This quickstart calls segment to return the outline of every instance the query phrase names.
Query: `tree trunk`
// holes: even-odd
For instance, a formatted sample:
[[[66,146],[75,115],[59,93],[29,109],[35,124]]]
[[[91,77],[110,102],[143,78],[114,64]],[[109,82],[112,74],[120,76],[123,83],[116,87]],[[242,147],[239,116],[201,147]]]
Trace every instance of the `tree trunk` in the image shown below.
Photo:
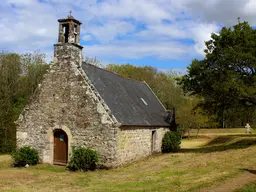
[[[198,127],[197,130],[196,138],[198,138],[199,133],[200,129],[200,127]]]
[[[223,107],[222,114],[222,128],[225,128],[225,122],[224,113],[224,109]]]
[[[188,128],[188,139],[190,139],[190,128]]]

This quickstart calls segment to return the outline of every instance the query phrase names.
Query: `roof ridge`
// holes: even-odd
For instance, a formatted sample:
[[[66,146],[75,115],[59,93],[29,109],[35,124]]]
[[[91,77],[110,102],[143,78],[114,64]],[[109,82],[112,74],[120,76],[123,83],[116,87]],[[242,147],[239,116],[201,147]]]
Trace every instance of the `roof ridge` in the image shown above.
[[[83,61],[83,63],[87,64],[96,68],[103,70],[107,72],[112,73],[125,79],[132,80],[140,83],[145,84],[144,81],[145,80],[141,81],[137,80],[132,78],[126,77],[115,72],[108,70],[104,68],[102,68],[100,67],[87,62]]]

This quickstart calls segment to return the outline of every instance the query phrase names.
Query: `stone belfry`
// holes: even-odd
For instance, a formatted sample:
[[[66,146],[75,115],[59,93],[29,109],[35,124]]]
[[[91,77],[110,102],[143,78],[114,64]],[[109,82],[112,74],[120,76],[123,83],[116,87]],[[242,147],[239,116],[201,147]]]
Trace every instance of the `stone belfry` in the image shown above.
[[[82,23],[74,18],[71,14],[71,10],[70,13],[67,18],[58,20],[59,24],[59,26],[58,43],[54,45],[54,60],[58,62],[64,62],[65,59],[65,63],[70,62],[78,66],[81,66],[82,60],[82,51],[83,47],[80,44],[80,27]]]

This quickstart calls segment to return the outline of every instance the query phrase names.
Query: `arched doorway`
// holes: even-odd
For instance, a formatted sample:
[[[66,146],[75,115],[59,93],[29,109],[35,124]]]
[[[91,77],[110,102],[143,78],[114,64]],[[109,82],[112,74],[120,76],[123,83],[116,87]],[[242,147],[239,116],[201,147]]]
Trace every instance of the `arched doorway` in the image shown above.
[[[67,135],[63,130],[59,129],[58,129],[54,131],[54,162],[52,163],[56,164],[61,165],[66,165],[68,160],[68,139]]]

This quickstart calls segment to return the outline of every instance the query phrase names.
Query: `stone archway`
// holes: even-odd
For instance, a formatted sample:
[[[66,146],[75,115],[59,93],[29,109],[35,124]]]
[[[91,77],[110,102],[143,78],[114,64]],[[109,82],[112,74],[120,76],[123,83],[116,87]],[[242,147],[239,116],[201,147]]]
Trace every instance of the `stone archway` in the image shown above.
[[[67,162],[68,162],[72,154],[72,147],[71,149],[72,137],[71,132],[69,128],[65,126],[57,126],[57,125],[52,128],[49,128],[47,132],[47,135],[49,143],[48,150],[44,152],[48,153],[43,157],[43,162],[46,163],[54,164],[54,135],[55,133],[59,133],[59,138],[59,139],[63,139],[60,137],[64,137],[62,136],[60,136],[60,134],[64,132],[65,133],[67,138],[66,137],[67,147]],[[65,135],[64,138],[65,140]]]

